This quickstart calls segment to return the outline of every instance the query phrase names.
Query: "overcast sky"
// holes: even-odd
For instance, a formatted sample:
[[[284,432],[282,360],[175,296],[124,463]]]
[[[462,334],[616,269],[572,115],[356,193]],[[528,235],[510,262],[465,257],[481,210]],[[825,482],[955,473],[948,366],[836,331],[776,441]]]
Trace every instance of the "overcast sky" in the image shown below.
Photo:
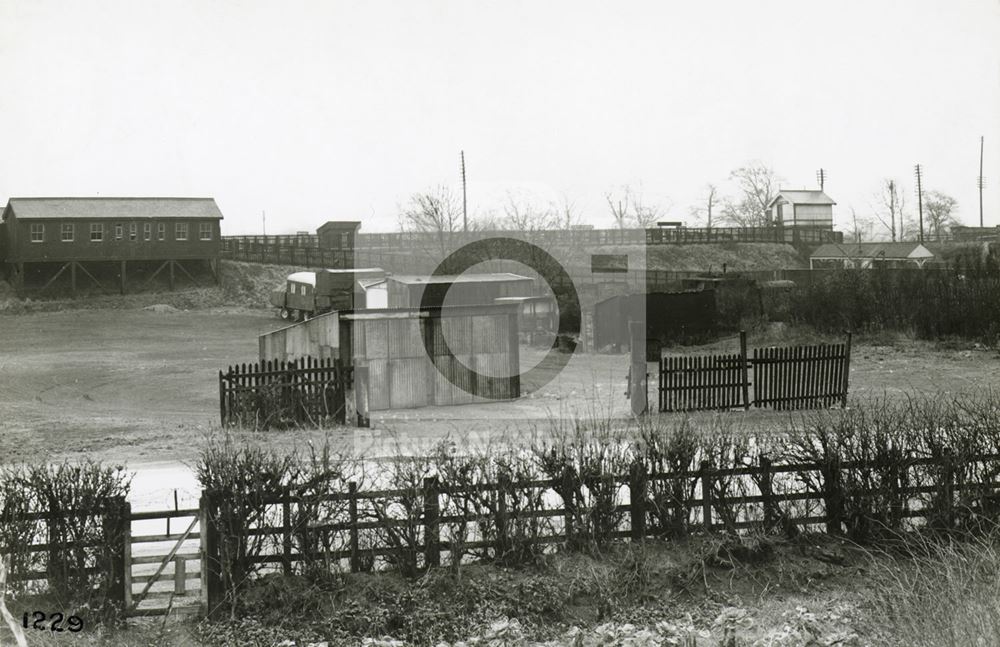
[[[466,150],[470,211],[494,210],[506,190],[535,195],[539,202],[569,198],[586,222],[610,227],[604,194],[625,184],[641,185],[647,201],[670,205],[670,216],[684,219],[709,182],[724,184],[730,170],[756,159],[772,166],[791,188],[814,187],[817,168],[827,168],[838,221],[870,212],[882,179],[896,178],[914,205],[913,164],[925,167],[925,187],[954,195],[964,222],[977,225],[979,137],[985,136],[986,224],[1000,224],[1000,0],[609,2],[441,2],[90,1],[0,0],[0,196],[213,196],[225,215],[224,234],[259,233],[264,209],[269,234],[314,229],[328,219],[360,219],[365,231],[396,229],[398,207],[412,194],[443,183],[459,189],[459,150]]]

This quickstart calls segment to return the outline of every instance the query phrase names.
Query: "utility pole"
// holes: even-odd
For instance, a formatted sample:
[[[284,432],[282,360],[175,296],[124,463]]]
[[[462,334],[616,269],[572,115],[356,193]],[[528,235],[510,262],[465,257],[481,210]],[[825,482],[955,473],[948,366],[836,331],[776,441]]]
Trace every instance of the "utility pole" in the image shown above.
[[[460,152],[461,158],[461,172],[462,182],[463,204],[463,231],[468,232],[467,209],[466,175],[465,165],[464,150]]]
[[[981,135],[980,161],[979,170],[979,175],[977,179],[977,184],[979,192],[979,216],[980,228],[984,227],[983,212],[983,190],[984,186],[983,167],[983,155],[984,137]]]
[[[263,209],[262,212],[262,235],[266,236],[266,213]]]
[[[921,165],[917,164],[915,167],[915,171],[917,183],[918,202],[919,224],[919,241],[922,245],[924,242],[924,231],[922,213],[922,172]]]
[[[824,169],[820,168],[817,172],[817,178],[821,191],[825,190],[824,189],[826,174]]]

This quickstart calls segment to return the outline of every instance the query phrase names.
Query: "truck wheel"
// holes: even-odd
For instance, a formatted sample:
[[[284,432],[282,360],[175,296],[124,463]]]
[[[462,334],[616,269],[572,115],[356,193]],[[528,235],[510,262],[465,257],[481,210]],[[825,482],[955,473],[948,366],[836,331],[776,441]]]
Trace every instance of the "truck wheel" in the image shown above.
[[[305,315],[304,311],[300,310],[294,310],[293,313],[294,321],[301,322],[305,320]]]
[[[286,308],[280,308],[279,315],[280,319],[288,321],[291,317],[291,312]]]

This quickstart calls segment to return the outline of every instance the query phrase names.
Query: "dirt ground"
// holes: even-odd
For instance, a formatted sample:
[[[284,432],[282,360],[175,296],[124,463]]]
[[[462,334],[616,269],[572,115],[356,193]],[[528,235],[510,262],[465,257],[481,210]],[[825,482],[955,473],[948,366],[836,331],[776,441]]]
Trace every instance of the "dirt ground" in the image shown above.
[[[240,308],[188,311],[160,310],[86,310],[0,316],[0,462],[78,457],[85,454],[107,461],[134,463],[195,460],[201,439],[218,425],[218,371],[234,363],[253,361],[257,354],[257,336],[280,325],[272,311]],[[414,448],[449,438],[458,443],[485,441],[505,433],[532,434],[550,418],[597,417],[626,414],[625,384],[628,356],[577,354],[555,380],[517,401],[376,413],[371,430],[341,429],[317,432],[269,432],[263,436],[273,445],[293,447],[329,433],[345,447],[365,456],[392,454],[398,445]],[[919,391],[956,393],[1000,385],[1000,353],[969,344],[937,345],[900,338],[855,340],[851,374],[851,397]],[[786,414],[752,410],[725,414],[733,419],[769,427],[782,424]],[[791,333],[774,331],[751,338],[750,345],[802,342]],[[735,337],[707,346],[676,349],[685,354],[737,349]],[[541,353],[522,347],[523,364],[536,363]]]

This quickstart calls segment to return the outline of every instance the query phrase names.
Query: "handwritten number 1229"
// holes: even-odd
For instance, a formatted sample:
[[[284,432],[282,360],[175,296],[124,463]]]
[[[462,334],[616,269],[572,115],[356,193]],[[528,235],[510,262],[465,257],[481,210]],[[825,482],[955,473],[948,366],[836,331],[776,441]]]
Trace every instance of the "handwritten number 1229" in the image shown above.
[[[61,632],[67,629],[71,632],[78,632],[82,630],[83,626],[83,620],[77,616],[73,615],[69,616],[66,620],[67,627],[62,627],[64,615],[58,612],[51,614],[52,624],[47,628],[53,632]],[[46,630],[45,622],[48,616],[44,612],[37,611],[30,615],[35,619],[31,624],[31,628],[41,630]],[[29,628],[29,613],[25,612],[22,618],[22,625],[25,629]]]

